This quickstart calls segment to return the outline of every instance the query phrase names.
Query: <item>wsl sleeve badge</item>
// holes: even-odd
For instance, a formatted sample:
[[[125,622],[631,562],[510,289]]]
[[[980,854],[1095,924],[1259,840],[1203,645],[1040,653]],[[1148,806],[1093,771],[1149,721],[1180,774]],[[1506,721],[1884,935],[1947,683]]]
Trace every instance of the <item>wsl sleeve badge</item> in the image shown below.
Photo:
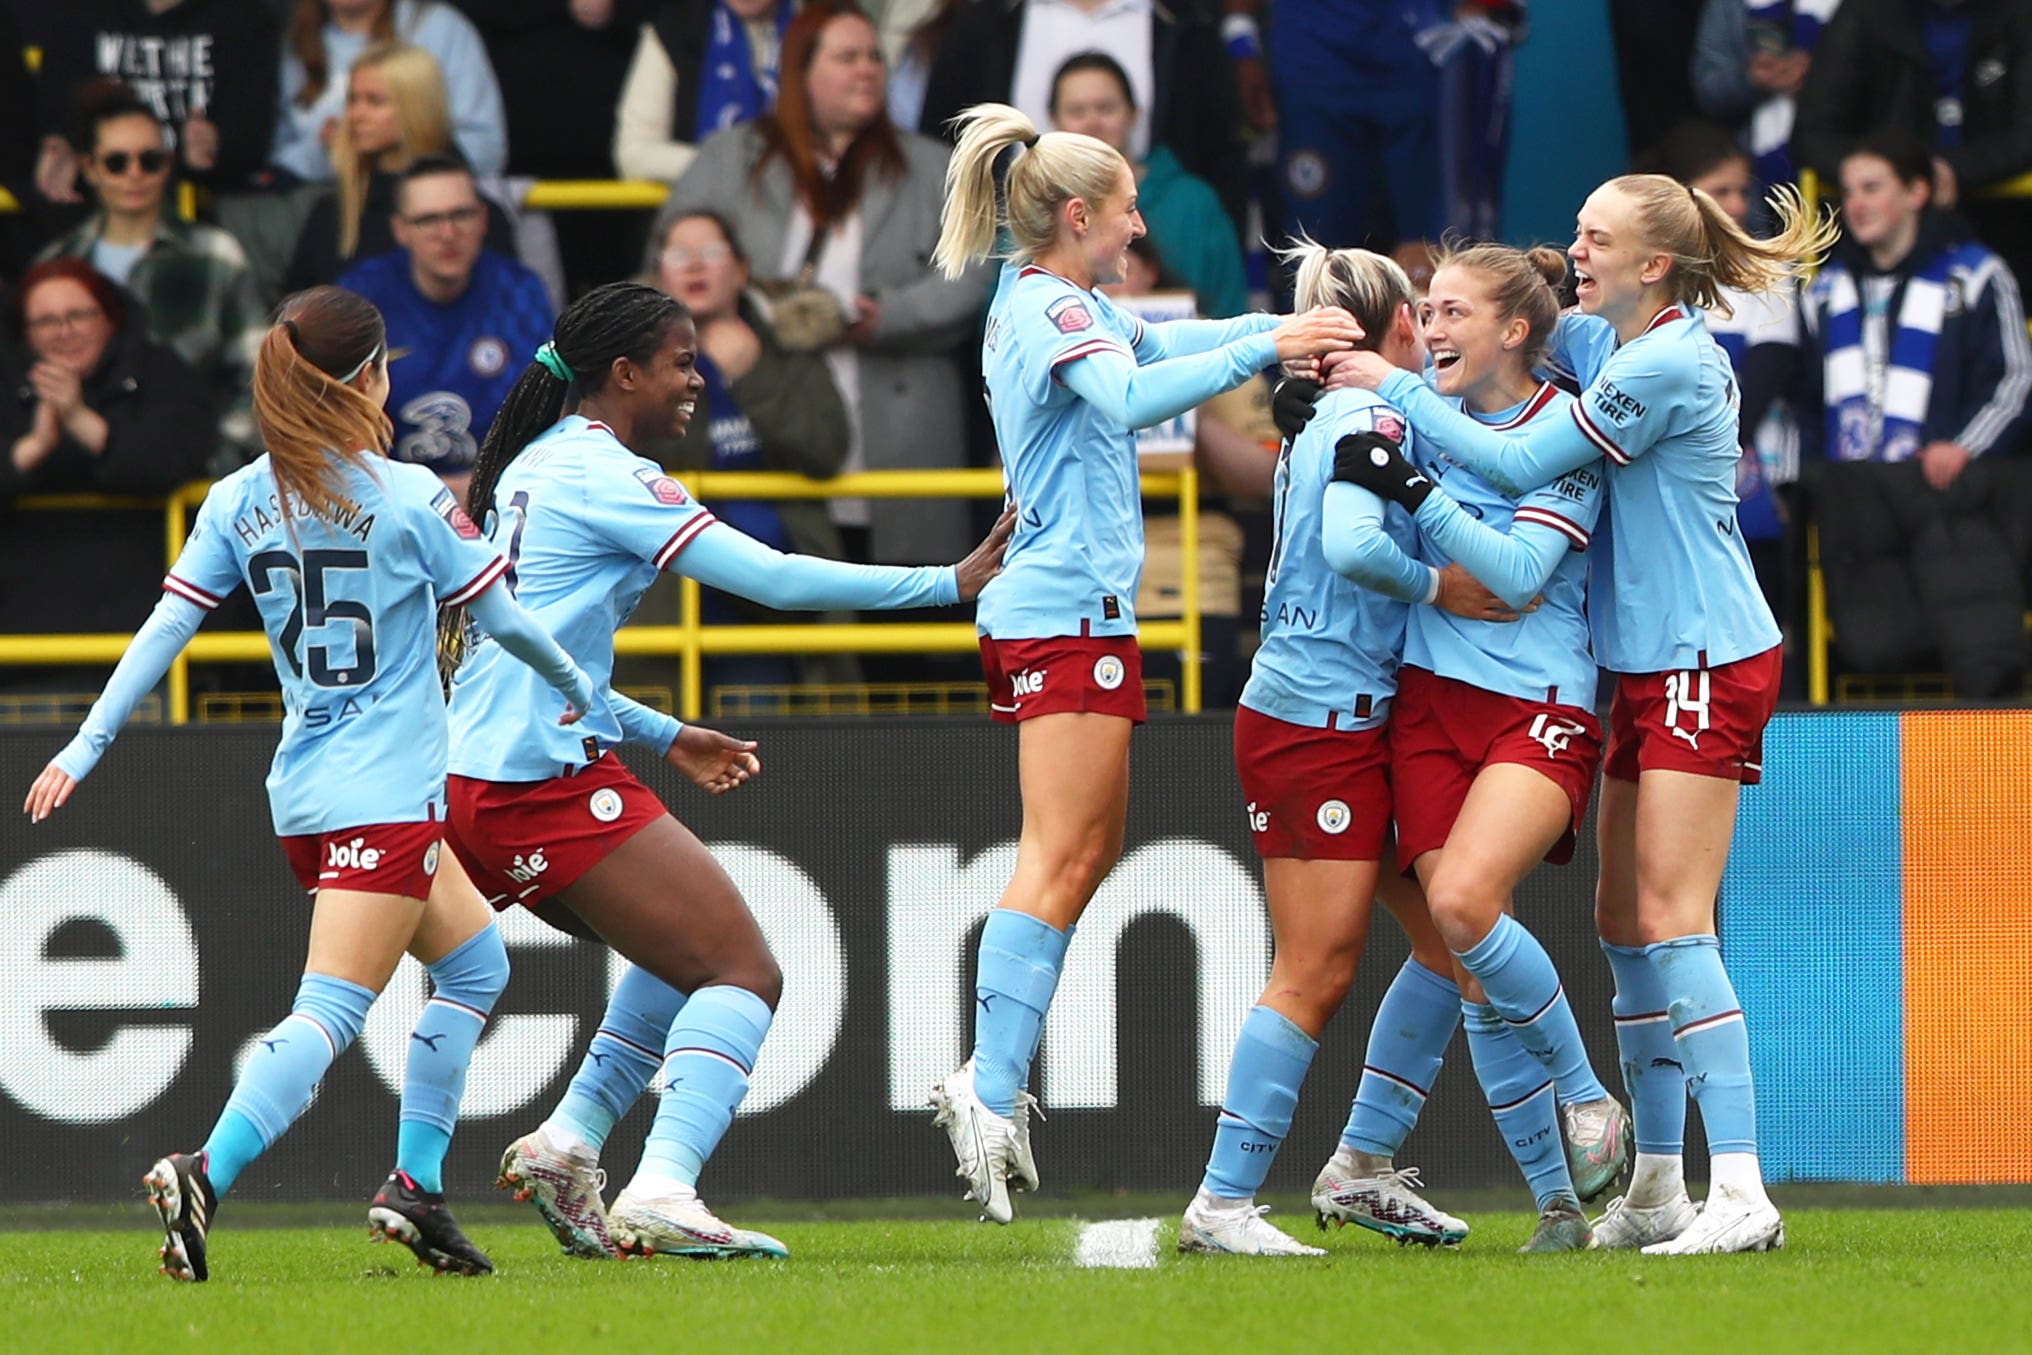
[[[668,506],[680,506],[688,502],[688,496],[680,484],[657,468],[648,465],[634,470],[634,475],[657,501]]]
[[[1062,296],[1046,307],[1046,318],[1062,333],[1070,335],[1080,333],[1093,327],[1093,318],[1082,299],[1076,296]]]
[[[451,490],[443,489],[434,497],[431,504],[432,510],[446,522],[460,538],[467,540],[479,540],[482,534],[478,527],[460,505]]]

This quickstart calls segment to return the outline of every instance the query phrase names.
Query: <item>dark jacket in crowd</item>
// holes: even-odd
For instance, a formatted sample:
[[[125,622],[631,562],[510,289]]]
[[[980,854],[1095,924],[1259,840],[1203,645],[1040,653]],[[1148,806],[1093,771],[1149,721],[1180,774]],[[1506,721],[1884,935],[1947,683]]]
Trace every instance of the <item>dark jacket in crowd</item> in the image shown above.
[[[611,146],[616,101],[650,0],[615,0],[612,16],[602,28],[588,30],[570,17],[564,0],[452,0],[484,37],[491,63],[502,90],[507,120],[510,174],[563,180],[612,177]],[[568,79],[557,78],[560,71],[571,72]]]
[[[1971,461],[1947,491],[1934,490],[1925,480],[1919,461],[1820,463],[1803,466],[1802,483],[1819,541],[1838,666],[1842,671],[1880,673],[1947,670],[1958,696],[1970,700],[2014,699],[2022,692],[2026,661],[2026,566],[2032,558],[2032,463],[2022,458],[1984,458]]]
[[[339,244],[340,208],[336,190],[320,197],[313,206],[302,230],[284,280],[285,293],[334,282],[354,262],[397,249],[390,220],[396,209],[401,177],[387,171],[371,175],[364,201],[356,249],[349,255],[341,255]],[[489,215],[485,247],[510,258],[519,258],[515,231],[504,210],[484,193],[480,195]]]
[[[2027,341],[2025,309],[2016,280],[2001,259],[1978,245],[1971,267],[1958,266],[1949,273],[1949,301],[1934,352],[1930,398],[1922,429],[1922,445],[1938,441],[1956,442],[1979,455],[2008,455],[2023,450],[2032,398],[2032,344]],[[1845,237],[1835,248],[1828,269],[1802,292],[1800,433],[1802,462],[1831,456],[1824,417],[1825,352],[1823,334],[1826,291],[1835,269],[1847,270],[1860,286],[1878,272],[1866,251]],[[1905,283],[1945,252],[1971,243],[1968,225],[1950,213],[1927,211],[1913,249],[1888,272],[1899,284],[1889,303],[1890,324],[1896,326]]]
[[[1937,82],[1920,20],[1934,0],[1845,0],[1818,37],[1808,78],[1798,96],[1792,150],[1795,161],[1831,182],[1849,145],[1864,133],[1885,127],[1903,128],[1931,146],[1936,143]],[[1972,25],[1966,56],[1960,145],[1939,148],[1965,192],[2032,170],[2032,7],[2023,0],[1963,0]]]
[[[203,382],[173,351],[145,339],[135,326],[113,337],[99,365],[83,382],[84,401],[109,424],[105,450],[95,458],[67,437],[38,468],[24,477],[4,454],[30,426],[36,401],[26,379],[34,358],[16,343],[0,354],[0,633],[133,631],[144,620],[158,595],[166,563],[162,512],[158,507],[129,510],[21,510],[14,496],[77,493],[154,497],[202,475],[216,436],[217,419]]]
[[[1962,699],[1997,699],[2020,692],[2026,665],[2025,574],[2032,557],[2032,462],[2018,455],[2031,370],[2022,305],[2008,268],[1988,251],[1976,250],[1972,267],[1949,272],[1949,304],[1937,342],[1921,444],[1952,440],[1979,453],[1944,492],[1929,485],[1917,458],[1895,462],[1830,460],[1823,409],[1823,293],[1835,270],[1847,269],[1861,283],[1876,272],[1865,251],[1845,240],[1803,296],[1802,483],[1819,538],[1836,651],[1850,671],[1885,673],[1945,667]],[[1902,283],[1968,238],[1965,226],[1947,214],[1928,212],[1913,250],[1891,271]],[[1903,286],[1889,302],[1890,323],[1897,323]]]
[[[183,123],[193,109],[200,109],[219,128],[219,158],[214,170],[193,177],[210,188],[226,190],[244,187],[265,169],[277,113],[281,33],[269,8],[246,0],[185,0],[162,13],[152,13],[145,0],[65,0],[49,7],[62,16],[51,24],[40,73],[41,129],[45,135],[72,135],[76,87],[96,75],[120,78],[158,114],[174,144],[180,144]]]
[[[1192,9],[1173,9],[1160,2],[1152,5],[1154,93],[1148,114],[1152,145],[1168,145],[1188,171],[1212,184],[1239,232],[1246,224],[1246,147],[1240,136],[1241,115],[1233,68],[1214,25]],[[987,101],[1007,102],[1012,92],[1024,18],[1023,0],[976,0],[954,20],[930,72],[919,128],[924,134],[952,139],[949,121],[971,104]]]

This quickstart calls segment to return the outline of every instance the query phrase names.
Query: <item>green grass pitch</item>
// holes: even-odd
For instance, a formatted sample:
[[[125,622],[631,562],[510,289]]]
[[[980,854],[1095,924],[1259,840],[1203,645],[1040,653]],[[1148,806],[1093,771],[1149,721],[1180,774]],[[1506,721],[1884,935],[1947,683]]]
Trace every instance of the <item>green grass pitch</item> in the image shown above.
[[[367,1351],[421,1355],[458,1351],[866,1351],[983,1355],[1003,1351],[1209,1352],[1618,1351],[1988,1351],[2032,1349],[2032,1286],[2027,1283],[2032,1214],[2020,1209],[1791,1210],[1782,1254],[1667,1260],[1624,1254],[1517,1257],[1531,1220],[1522,1214],[1477,1214],[1469,1243],[1451,1252],[1398,1247],[1352,1228],[1324,1236],[1329,1256],[1300,1260],[1178,1256],[1173,1215],[1159,1223],[1154,1267],[1098,1269],[1076,1263],[1082,1220],[1045,1217],[998,1229],[963,1220],[778,1221],[739,1210],[729,1216],[782,1237],[794,1255],[788,1262],[571,1261],[520,1212],[474,1211],[468,1229],[501,1267],[492,1279],[434,1277],[396,1246],[368,1246],[364,1227],[222,1227],[213,1237],[212,1283],[177,1286],[156,1274],[149,1211],[137,1205],[131,1228],[0,1231],[0,1281],[8,1326],[23,1351]],[[1308,1241],[1321,1237],[1301,1213],[1272,1215]]]

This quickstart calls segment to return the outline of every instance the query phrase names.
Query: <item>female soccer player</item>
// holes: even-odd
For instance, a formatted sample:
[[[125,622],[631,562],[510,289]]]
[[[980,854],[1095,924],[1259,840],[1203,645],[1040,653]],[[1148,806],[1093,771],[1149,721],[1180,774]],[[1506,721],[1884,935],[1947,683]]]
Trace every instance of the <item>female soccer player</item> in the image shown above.
[[[431,658],[438,605],[462,603],[501,646],[572,703],[558,724],[572,723],[596,701],[590,681],[499,584],[508,568],[431,473],[388,460],[386,334],[375,308],[352,293],[325,286],[289,298],[263,340],[254,375],[254,407],[267,454],[213,487],[164,586],[165,595],[129,648],[78,734],[33,783],[25,808],[37,822],[66,801],[210,610],[245,580],[270,636],[288,715],[268,781],[274,825],[299,881],[314,895],[308,958],[292,1012],[258,1044],[204,1147],[160,1159],[144,1179],[165,1228],[164,1272],[181,1281],[208,1279],[207,1240],[220,1200],[243,1170],[300,1116],[328,1066],[359,1034],[369,1008],[406,950],[425,965],[435,986],[408,1056],[395,1170],[373,1202],[369,1221],[376,1238],[395,1238],[436,1269],[476,1275],[493,1269],[445,1209],[440,1177],[474,1043],[508,976],[506,950],[481,899],[455,864],[440,865],[447,732],[443,695]],[[532,710],[555,709],[555,702],[531,690]]]
[[[1631,1187],[1595,1227],[1595,1245],[1678,1254],[1764,1250],[1783,1245],[1783,1223],[1761,1184],[1747,1032],[1715,935],[1716,902],[1742,785],[1760,780],[1762,731],[1776,705],[1780,635],[1734,528],[1738,401],[1726,358],[1709,337],[1699,308],[1715,306],[1722,286],[1765,292],[1831,245],[1834,227],[1809,216],[1793,193],[1774,198],[1780,230],[1769,240],[1751,238],[1705,195],[1662,176],[1629,175],[1604,183],[1583,203],[1572,248],[1580,306],[1607,334],[1572,364],[1586,386],[1569,419],[1535,420],[1520,430],[1487,430],[1414,380],[1361,353],[1344,363],[1349,378],[1404,407],[1423,442],[1517,496],[1604,457],[1612,534],[1589,583],[1596,656],[1618,676],[1598,825],[1601,859],[1596,918],[1617,979],[1617,1035],[1635,1112],[1637,1159]],[[1445,503],[1402,458],[1379,446],[1346,468],[1364,484],[1420,511],[1421,526],[1445,518]],[[1703,1211],[1688,1201],[1679,1164],[1686,1090],[1699,1102],[1712,1156],[1712,1189]]]
[[[622,741],[648,745],[708,790],[733,788],[761,770],[752,745],[627,704],[596,711],[567,735],[537,721],[523,672],[483,646],[459,668],[451,696],[450,843],[495,906],[524,902],[556,926],[604,941],[638,967],[618,988],[601,1032],[634,1032],[639,1055],[660,1051],[668,1081],[637,1174],[616,1202],[606,1249],[595,1176],[583,1181],[564,1167],[593,1150],[612,1121],[581,1120],[573,1142],[510,1146],[502,1179],[570,1198],[538,1198],[568,1247],[723,1256],[787,1254],[773,1237],[728,1227],[698,1199],[697,1177],[733,1118],[781,991],[781,973],[742,897],[708,852],[608,750]],[[648,286],[620,282],[595,289],[568,308],[501,408],[475,466],[470,500],[506,552],[516,593],[602,684],[613,667],[613,633],[661,569],[778,609],[867,609],[950,605],[975,596],[998,568],[1009,517],[958,567],[861,566],[779,553],[722,523],[632,447],[682,434],[701,388],[694,323],[680,302]],[[458,618],[447,617],[444,632],[454,659],[461,648]],[[647,1080],[646,1070],[618,1102],[623,1110]]]
[[[1245,381],[1275,361],[1345,348],[1359,329],[1344,311],[1322,310],[1282,320],[1264,315],[1146,327],[1094,289],[1123,278],[1127,246],[1143,233],[1132,169],[1112,146],[1075,132],[1044,134],[1007,104],[980,104],[961,114],[935,262],[950,278],[995,250],[998,230],[1006,228],[1012,245],[989,312],[982,362],[1017,524],[1004,574],[983,593],[977,624],[995,719],[1018,724],[1023,823],[1014,875],[983,929],[973,1056],[932,1089],[936,1123],[947,1129],[970,1194],[990,1220],[1010,1222],[1009,1187],[1036,1189],[1025,1086],[1073,924],[1118,856],[1125,827],[1129,738],[1146,714],[1133,608],[1144,550],[1133,430],[1167,419]]]
[[[1241,1027],[1206,1175],[1180,1226],[1180,1250],[1263,1255],[1319,1255],[1261,1219],[1253,1199],[1289,1126],[1319,1035],[1345,997],[1360,959],[1389,837],[1390,796],[1386,732],[1409,599],[1436,595],[1436,574],[1407,560],[1416,532],[1409,519],[1356,490],[1330,487],[1334,441],[1342,435],[1384,429],[1403,436],[1402,417],[1374,395],[1351,391],[1326,398],[1313,425],[1283,448],[1274,479],[1276,529],[1266,577],[1263,637],[1235,717],[1236,768],[1263,871],[1276,949],[1269,984]],[[1422,369],[1422,338],[1409,282],[1395,264],[1373,252],[1301,246],[1294,253],[1298,305],[1342,307],[1359,321],[1382,360]],[[1376,568],[1356,553],[1351,515],[1364,501],[1380,531],[1398,534],[1405,552],[1370,551],[1404,566],[1388,592],[1359,586]],[[1458,996],[1442,978],[1449,995],[1444,1030],[1450,1037]],[[1408,912],[1415,937],[1423,909],[1414,900]]]
[[[1591,791],[1600,747],[1585,605],[1586,550],[1601,498],[1600,466],[1580,467],[1514,505],[1481,479],[1421,445],[1414,461],[1455,509],[1421,520],[1419,560],[1433,568],[1457,561],[1515,608],[1539,604],[1513,626],[1494,627],[1417,607],[1411,614],[1390,729],[1390,784],[1395,803],[1398,856],[1418,875],[1436,927],[1454,954],[1473,1062],[1493,1112],[1537,1199],[1541,1220],[1525,1251],[1577,1250],[1590,1242],[1580,1200],[1604,1193],[1627,1163],[1628,1118],[1593,1073],[1558,976],[1542,948],[1510,915],[1514,890],[1540,859],[1567,861]],[[1479,423],[1508,430],[1560,415],[1569,398],[1536,376],[1559,316],[1552,285],[1565,277],[1561,256],[1483,244],[1441,258],[1427,302],[1427,340],[1439,392]],[[1339,456],[1364,456],[1376,438],[1341,439]],[[1555,1101],[1564,1115],[1573,1161],[1562,1155]],[[1400,1016],[1376,1026],[1391,1029],[1416,1024]],[[1431,1069],[1445,1046],[1441,1037],[1430,1047]]]

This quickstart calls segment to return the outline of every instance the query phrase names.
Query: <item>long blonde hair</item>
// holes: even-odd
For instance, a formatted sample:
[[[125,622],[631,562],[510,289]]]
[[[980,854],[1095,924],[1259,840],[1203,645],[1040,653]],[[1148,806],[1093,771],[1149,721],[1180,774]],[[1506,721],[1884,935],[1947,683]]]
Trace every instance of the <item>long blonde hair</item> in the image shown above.
[[[370,46],[353,62],[353,73],[370,67],[379,71],[387,81],[399,133],[401,154],[410,160],[429,155],[444,155],[452,149],[452,127],[443,75],[435,58],[425,49],[408,43],[386,42]],[[349,260],[357,249],[369,181],[380,164],[380,156],[361,152],[352,139],[349,119],[342,115],[337,122],[329,154],[337,177],[340,212],[339,255]]]
[[[1352,314],[1365,333],[1355,347],[1378,352],[1402,307],[1417,304],[1417,294],[1403,268],[1389,257],[1359,248],[1330,249],[1301,234],[1286,248],[1276,251],[1282,261],[1295,266],[1294,294],[1296,310],[1303,312],[1319,306],[1337,306]]]
[[[1660,174],[1630,174],[1609,181],[1602,187],[1613,188],[1631,202],[1636,232],[1645,244],[1672,257],[1665,282],[1672,299],[1726,315],[1734,313],[1722,295],[1723,288],[1760,294],[1778,288],[1800,268],[1816,266],[1840,236],[1831,211],[1811,212],[1796,187],[1781,184],[1767,199],[1779,223],[1776,234],[1768,238],[1752,237],[1705,192]]]
[[[1022,261],[1048,250],[1057,239],[1059,208],[1075,197],[1097,204],[1116,191],[1127,162],[1116,149],[1089,135],[1055,131],[1042,134],[1022,112],[1006,104],[986,103],[968,107],[953,121],[961,133],[947,166],[941,233],[931,261],[949,279],[957,278],[970,264],[993,253],[998,230],[1006,226],[1012,241],[1009,257]],[[998,180],[995,167],[1002,156],[1016,147],[1015,158]]]
[[[382,406],[346,382],[371,362],[386,362],[385,325],[377,308],[356,293],[334,286],[318,286],[285,298],[260,346],[252,381],[254,414],[283,498],[285,519],[293,536],[294,503],[314,515],[328,517],[357,506],[343,493],[342,464],[364,464],[373,454],[385,455],[392,443],[393,425]]]

